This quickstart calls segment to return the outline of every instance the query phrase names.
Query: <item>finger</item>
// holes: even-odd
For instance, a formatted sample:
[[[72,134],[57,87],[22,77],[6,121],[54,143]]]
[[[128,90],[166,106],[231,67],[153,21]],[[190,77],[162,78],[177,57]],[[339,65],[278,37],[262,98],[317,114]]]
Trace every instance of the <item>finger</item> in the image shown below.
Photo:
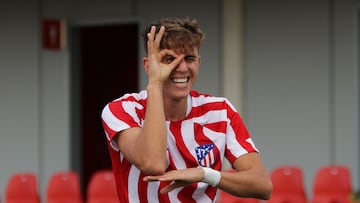
[[[160,47],[160,43],[163,36],[165,32],[165,27],[163,26],[161,26],[159,32],[156,34],[154,44],[155,42],[155,48],[159,49]]]
[[[171,184],[164,187],[160,190],[160,193],[163,194],[170,192],[175,189],[182,186],[183,185],[178,184],[180,183],[175,182]]]
[[[170,188],[170,185],[164,187],[160,190],[160,194],[165,194],[173,190],[173,189]]]
[[[158,177],[154,176],[145,176],[143,179],[143,181],[148,182],[153,181],[157,181],[160,179]]]
[[[173,68],[174,68],[180,64],[184,58],[185,56],[186,55],[182,54],[177,57],[175,57],[175,58],[169,65]]]
[[[152,26],[149,33],[147,33],[147,37],[148,39],[147,43],[148,47],[148,51],[151,51],[153,47],[155,36],[156,31],[156,27],[154,26]]]
[[[173,62],[172,60],[170,64],[169,62],[169,66],[173,68],[174,67],[178,65],[183,59],[186,56],[183,54],[178,54],[175,52],[171,50],[167,49],[162,49],[164,50],[161,50],[159,55],[157,56],[161,59],[160,60],[167,56],[172,56],[173,58]]]
[[[160,190],[160,193],[163,194],[170,192],[175,189],[181,187],[183,187],[188,185],[190,184],[185,182],[179,181],[173,181],[172,183],[166,186]]]

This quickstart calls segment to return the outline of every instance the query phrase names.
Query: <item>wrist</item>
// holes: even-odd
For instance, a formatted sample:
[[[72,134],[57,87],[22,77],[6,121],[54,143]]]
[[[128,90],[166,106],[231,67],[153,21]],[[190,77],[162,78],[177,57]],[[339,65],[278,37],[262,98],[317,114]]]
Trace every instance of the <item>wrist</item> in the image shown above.
[[[220,183],[221,177],[221,172],[208,167],[203,167],[199,166],[204,172],[204,176],[201,182],[203,182],[215,187],[216,186]]]
[[[163,84],[159,82],[151,82],[153,83],[148,83],[147,87],[146,88],[148,92],[162,92],[163,88]]]
[[[156,80],[149,80],[147,86],[147,88],[162,88],[163,86],[163,82]]]

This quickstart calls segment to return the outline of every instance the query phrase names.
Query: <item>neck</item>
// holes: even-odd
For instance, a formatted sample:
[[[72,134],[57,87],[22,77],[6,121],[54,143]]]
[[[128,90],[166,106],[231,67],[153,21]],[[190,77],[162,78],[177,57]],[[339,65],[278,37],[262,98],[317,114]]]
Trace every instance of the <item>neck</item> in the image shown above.
[[[171,121],[175,121],[183,119],[186,115],[187,105],[187,98],[184,98],[184,99],[173,101],[175,100],[172,100],[164,101],[164,107],[166,119]]]

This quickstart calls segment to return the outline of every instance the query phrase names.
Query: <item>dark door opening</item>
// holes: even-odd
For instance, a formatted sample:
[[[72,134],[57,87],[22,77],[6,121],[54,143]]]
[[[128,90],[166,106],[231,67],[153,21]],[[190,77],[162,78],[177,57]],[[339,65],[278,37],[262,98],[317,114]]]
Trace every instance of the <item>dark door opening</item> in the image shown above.
[[[86,198],[86,188],[93,173],[98,170],[111,168],[111,163],[107,148],[105,135],[101,123],[101,112],[103,107],[110,101],[119,97],[125,93],[138,91],[138,42],[139,36],[137,24],[113,24],[109,25],[83,26],[73,28],[71,32],[72,57],[72,92],[72,117],[71,121],[72,125],[72,168],[80,173],[81,185],[84,198]]]

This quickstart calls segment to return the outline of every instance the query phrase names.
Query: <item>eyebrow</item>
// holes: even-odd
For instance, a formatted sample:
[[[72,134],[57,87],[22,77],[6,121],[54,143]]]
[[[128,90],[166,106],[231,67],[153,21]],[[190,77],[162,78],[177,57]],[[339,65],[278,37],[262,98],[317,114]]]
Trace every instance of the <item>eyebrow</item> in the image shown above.
[[[185,58],[193,57],[195,58],[199,57],[195,54],[185,54]]]

